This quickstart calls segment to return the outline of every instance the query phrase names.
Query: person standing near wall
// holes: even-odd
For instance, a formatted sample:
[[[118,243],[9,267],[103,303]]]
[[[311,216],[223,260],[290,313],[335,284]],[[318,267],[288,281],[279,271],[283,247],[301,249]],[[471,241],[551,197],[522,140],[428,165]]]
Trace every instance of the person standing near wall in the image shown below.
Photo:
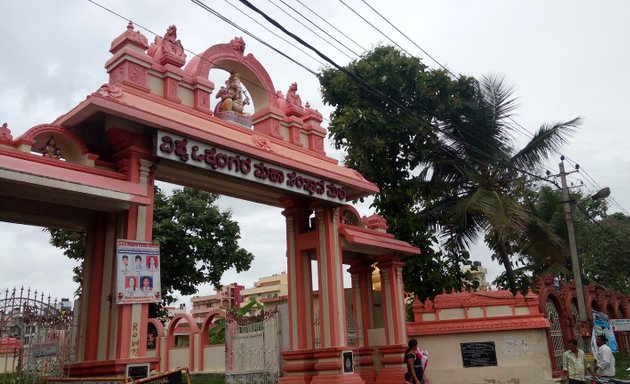
[[[586,384],[586,379],[585,377],[587,369],[584,352],[578,348],[578,344],[576,339],[571,339],[569,342],[569,348],[562,354],[562,364],[564,373],[568,380],[568,384]]]
[[[412,374],[414,384],[425,384],[424,375],[423,362],[421,356],[418,352],[418,343],[416,339],[411,339],[408,343],[408,347],[405,353],[404,361],[407,365],[408,372]]]
[[[596,343],[598,347],[595,358],[596,362],[597,376],[613,378],[616,374],[615,369],[615,358],[610,347],[606,343],[607,340],[605,335],[601,334],[596,336]]]

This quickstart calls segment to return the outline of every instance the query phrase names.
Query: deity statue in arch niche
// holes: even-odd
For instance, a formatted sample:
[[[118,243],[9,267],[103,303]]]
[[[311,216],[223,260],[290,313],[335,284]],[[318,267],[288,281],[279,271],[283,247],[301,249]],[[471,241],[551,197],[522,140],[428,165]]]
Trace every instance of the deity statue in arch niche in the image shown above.
[[[222,112],[233,112],[242,115],[246,115],[243,112],[244,106],[250,104],[250,100],[242,86],[240,76],[237,72],[234,72],[220,89],[215,97],[222,99],[217,105],[215,109],[215,114],[218,115]]]
[[[42,153],[44,157],[59,159],[63,158],[63,154],[59,148],[56,144],[55,138],[51,135],[48,141],[47,141],[42,149]]]

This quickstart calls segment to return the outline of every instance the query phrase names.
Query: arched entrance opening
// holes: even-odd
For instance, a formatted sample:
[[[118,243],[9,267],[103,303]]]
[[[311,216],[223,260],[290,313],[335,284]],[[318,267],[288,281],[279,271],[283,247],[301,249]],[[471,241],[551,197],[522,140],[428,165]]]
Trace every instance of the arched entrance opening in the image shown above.
[[[287,318],[288,348],[283,354],[283,383],[374,383],[398,382],[404,365],[399,358],[406,344],[401,270],[403,257],[420,251],[387,233],[387,223],[379,216],[362,217],[345,202],[377,192],[376,186],[325,154],[323,141],[326,134],[320,113],[300,101],[296,83],[289,85],[286,96],[275,89],[266,71],[245,48],[242,38],[212,47],[184,67],[186,56],[173,26],[152,44],[131,25],[111,43],[112,58],[106,63],[110,81],[50,125],[34,128],[15,140],[6,126],[0,137],[0,180],[3,184],[2,194],[13,203],[3,211],[5,221],[30,214],[28,221],[70,219],[88,230],[82,304],[79,314],[77,358],[70,371],[77,376],[123,375],[129,362],[149,364],[153,368],[168,368],[171,355],[161,356],[148,350],[149,322],[147,301],[121,302],[122,290],[129,287],[120,284],[118,250],[127,246],[152,248],[153,189],[158,180],[275,207],[281,210],[285,221],[287,270],[289,290]],[[166,330],[166,347],[176,345],[178,335],[190,345],[190,367],[199,366],[201,342],[190,315],[182,315]],[[350,298],[361,374],[355,372],[349,341],[343,273],[346,264],[353,279]],[[231,73],[222,92],[218,110],[211,100],[215,85],[206,77],[216,63]],[[373,264],[378,267],[381,279],[381,327],[376,327],[372,278]],[[252,115],[243,110],[243,90],[235,74],[248,89],[255,107]],[[318,273],[317,302],[311,286],[313,259]],[[313,328],[316,310],[320,319],[319,329]]]
[[[553,355],[555,358],[555,367],[562,368],[562,355],[565,349],[565,344],[562,329],[560,312],[557,307],[557,303],[550,295],[547,299],[545,307],[546,312],[546,316],[550,323],[550,334],[551,344],[553,351]]]

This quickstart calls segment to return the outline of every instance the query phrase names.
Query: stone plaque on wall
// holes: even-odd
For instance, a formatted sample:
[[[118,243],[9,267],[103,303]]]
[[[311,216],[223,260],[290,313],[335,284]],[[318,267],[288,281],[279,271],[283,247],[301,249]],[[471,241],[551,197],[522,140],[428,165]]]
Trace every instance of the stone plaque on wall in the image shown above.
[[[491,341],[486,342],[482,342],[460,343],[461,355],[464,368],[473,367],[497,366],[497,361],[495,343]]]

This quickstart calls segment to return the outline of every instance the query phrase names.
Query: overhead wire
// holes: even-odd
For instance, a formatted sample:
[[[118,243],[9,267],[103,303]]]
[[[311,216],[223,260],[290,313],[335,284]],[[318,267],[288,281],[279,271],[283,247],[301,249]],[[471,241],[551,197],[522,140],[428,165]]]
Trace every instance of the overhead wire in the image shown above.
[[[578,204],[574,204],[589,220],[590,221],[598,227],[609,236],[613,238],[619,242],[620,244],[624,245],[628,248],[630,248],[630,243],[620,238],[615,234],[611,232],[601,224],[602,223],[595,218],[585,209]]]
[[[283,0],[279,0],[279,1],[294,12],[296,13],[308,22],[339,44],[352,53],[357,57],[360,57],[360,54],[356,52],[340,41],[335,37],[308,18],[301,13]],[[302,26],[306,27],[303,23],[299,22]]]
[[[259,14],[274,26],[300,43],[309,49],[343,73],[345,74],[363,88],[372,94],[375,95],[388,103],[392,103],[412,116],[420,121],[424,120],[414,112],[394,99],[369,85],[365,81],[338,64],[314,47],[292,32],[289,31],[277,21],[252,4],[247,0],[238,0],[242,3],[255,12]],[[540,179],[547,180],[530,172],[521,169],[511,164],[504,164],[515,170]],[[437,128],[442,133],[452,138],[452,135],[424,118],[426,123]],[[488,154],[475,147],[468,146],[469,149],[477,153],[483,157],[487,157]]]
[[[235,23],[220,14],[216,11],[197,0],[191,0],[192,2],[206,10],[219,18],[229,24],[238,29],[249,36],[253,38],[282,56],[288,59],[295,64],[296,64],[309,72],[314,75],[317,75],[317,73],[311,69],[298,62],[294,59],[285,54],[278,49],[272,46],[256,36],[255,36],[245,29],[239,26]],[[129,22],[133,22],[133,21],[114,11],[106,7],[105,7],[93,0],[88,0],[88,1],[101,8]],[[525,170],[521,169],[517,167],[512,168],[517,171],[539,180],[549,182],[549,180],[540,176]],[[141,25],[137,23],[133,23],[138,27],[156,36],[160,36],[158,34],[148,28]],[[187,52],[192,54],[205,60],[208,60],[189,50],[186,50]],[[221,68],[221,67],[215,63],[211,63],[216,67]],[[379,91],[376,96],[380,96],[382,95]],[[618,207],[625,211],[619,204]],[[268,28],[264,28],[272,33]],[[309,55],[312,59],[316,60],[316,59]],[[240,2],[245,3],[249,3],[245,1]],[[229,4],[232,6],[236,8],[233,4]],[[337,66],[339,70],[342,67]],[[389,97],[390,101],[395,101],[390,98]],[[301,52],[305,53],[304,51],[300,49]],[[323,63],[322,63],[317,60],[320,64],[324,64]],[[227,70],[223,68],[222,69]]]
[[[126,21],[131,23],[137,27],[157,37],[161,36],[149,28],[130,19],[111,9],[106,7],[94,0],[87,0],[87,1],[100,8]],[[191,49],[184,48],[184,51],[200,59],[209,63],[214,67],[228,72],[230,71],[229,69],[224,67],[219,64],[212,61],[190,50]],[[278,97],[273,91],[267,90],[253,82],[249,82],[254,86],[259,88],[267,93],[271,97]],[[308,68],[303,65],[298,65],[312,74],[316,74],[316,72]],[[240,30],[242,30],[236,26],[234,27]]]
[[[614,238],[621,243],[627,244],[620,239],[614,234],[609,231],[605,228],[594,218],[586,211],[578,205],[576,205],[589,219],[589,220],[595,224],[604,231],[610,236]],[[535,179],[547,182],[553,182],[548,179],[535,174],[530,172],[526,170],[520,169],[512,165],[514,170],[530,176]],[[103,6],[92,0],[87,0],[92,3],[121,18],[129,22],[133,21]],[[136,25],[140,28],[149,32],[157,36],[157,34],[149,29],[141,25],[134,23]],[[237,28],[237,26],[229,22],[222,17],[219,17],[223,20],[227,22]],[[208,11],[214,13],[201,4],[197,4]],[[200,56],[187,50],[189,52],[193,54],[198,57],[202,57]],[[199,2],[195,0],[191,0],[196,4]],[[269,45],[261,41],[263,45],[267,46]],[[241,2],[247,2],[247,0],[241,0]],[[251,34],[244,31],[242,32],[246,33],[251,36]],[[597,183],[591,178],[596,185]],[[272,50],[277,51],[276,48]],[[291,61],[295,63],[292,59]],[[277,52],[281,54],[283,53]],[[212,64],[216,65],[215,63]]]
[[[413,112],[393,99],[387,95],[382,94],[381,92],[372,88],[366,83],[360,79],[356,77],[354,77],[355,82],[359,81],[358,82],[364,89],[380,98],[397,105],[402,108],[413,114]],[[329,62],[339,70],[343,72],[345,69],[337,64],[300,38],[294,35],[287,30],[282,26],[274,25],[287,34],[295,39],[303,45],[312,50],[317,54],[325,60]],[[203,2],[196,0],[191,0],[196,4],[202,7],[207,11],[211,7],[206,6]],[[262,11],[256,12],[260,14],[264,17],[271,22]],[[485,157],[486,153],[479,151],[478,150],[478,153]],[[346,71],[346,75],[353,77],[353,75]],[[217,13],[215,10],[213,13],[217,17]],[[390,116],[383,116],[387,118],[390,118]],[[283,12],[288,13],[284,9]],[[300,24],[304,26],[302,22]],[[305,26],[309,30],[311,29]],[[371,62],[370,65],[374,65]],[[296,19],[293,17],[294,21]],[[242,3],[247,4],[241,1]]]
[[[428,57],[432,60],[438,65],[455,78],[459,77],[452,72],[445,66],[441,63],[409,37],[379,12],[373,7],[365,0],[362,0],[368,7],[385,21],[392,27],[408,40]]]
[[[281,11],[290,17],[295,21],[304,27],[308,30],[313,34],[319,38],[351,60],[355,59],[342,50],[337,46],[331,43],[331,42],[324,38],[319,34],[301,22],[287,11],[272,0],[266,0],[273,5]],[[360,56],[356,54],[355,54],[355,56]]]
[[[593,187],[592,192],[594,193],[603,188],[581,165],[579,168],[579,173],[584,176],[588,183]],[[630,216],[630,212],[622,206],[611,196],[610,196],[605,199],[612,205],[616,207],[627,216]],[[565,157],[570,164],[576,167],[577,163],[574,160],[565,155]]]
[[[405,52],[410,56],[414,57],[414,55],[404,48],[397,43],[369,21],[355,10],[353,7],[351,7],[342,0],[337,0],[340,2],[353,13],[378,32],[387,39],[393,44],[401,50]]]
[[[318,13],[314,11],[300,0],[294,0],[308,10],[315,16],[324,22],[331,27],[337,32],[353,43],[360,48],[363,52],[367,51],[367,49],[336,27],[324,18]]]
[[[322,66],[327,65],[321,61],[292,42],[280,35],[265,26],[257,20],[249,15],[233,4],[228,0],[223,0],[228,4],[242,14],[270,33],[277,37],[298,50]]]
[[[362,0],[363,3],[367,5],[370,9],[380,17],[421,51],[438,65],[454,77],[459,78],[460,76],[456,75],[450,70],[436,59],[406,34],[396,26],[380,12],[367,2],[367,0]],[[533,138],[534,134],[528,129],[518,122],[511,116],[506,117],[514,123],[519,132],[529,138]],[[378,28],[361,16],[353,9],[346,4],[343,0],[338,0],[344,5],[368,24],[377,31],[393,42],[393,40]],[[610,197],[610,201],[625,214],[630,215],[630,212],[623,207],[612,197]],[[586,176],[594,182],[595,181],[590,175],[586,174]],[[400,45],[393,43],[397,46],[400,47]],[[405,50],[405,52],[409,52]]]
[[[362,1],[375,13],[398,31],[402,35],[409,40],[419,49],[435,62],[454,78],[458,79],[462,76],[455,74],[431,55],[424,49],[405,34],[390,21],[381,13],[364,0]],[[342,0],[337,0],[367,24],[401,50],[408,54],[409,56],[416,57],[414,55],[395,41],[388,35],[369,21],[355,10],[355,9]],[[516,125],[517,131],[530,138],[535,137],[532,133],[516,121],[511,116],[507,118],[512,121]]]
[[[272,18],[268,16],[263,12],[259,10],[248,1],[246,0],[239,0],[244,4],[262,16],[273,25],[275,26],[308,48],[312,50],[321,57],[339,70],[344,73],[367,89],[371,93],[375,93],[371,86],[349,72],[345,68],[341,67],[333,61],[296,35],[287,30]],[[517,168],[510,164],[514,169],[541,181],[550,182],[552,181],[528,171]],[[376,94],[379,96],[385,96],[385,100],[394,102],[409,112],[411,112],[414,117],[418,117],[413,112],[402,106],[388,96],[381,93],[376,90]],[[591,216],[586,212],[584,212],[589,218],[593,222],[603,230],[605,230],[605,228]],[[608,231],[606,231],[609,235],[619,240],[617,237]],[[581,210],[583,209],[578,206]]]
[[[234,22],[221,14],[212,8],[208,6],[199,0],[191,0],[191,1],[220,19],[236,28],[242,32],[246,34],[275,52],[314,75],[317,75],[317,72],[309,68],[303,64],[260,38]]]

